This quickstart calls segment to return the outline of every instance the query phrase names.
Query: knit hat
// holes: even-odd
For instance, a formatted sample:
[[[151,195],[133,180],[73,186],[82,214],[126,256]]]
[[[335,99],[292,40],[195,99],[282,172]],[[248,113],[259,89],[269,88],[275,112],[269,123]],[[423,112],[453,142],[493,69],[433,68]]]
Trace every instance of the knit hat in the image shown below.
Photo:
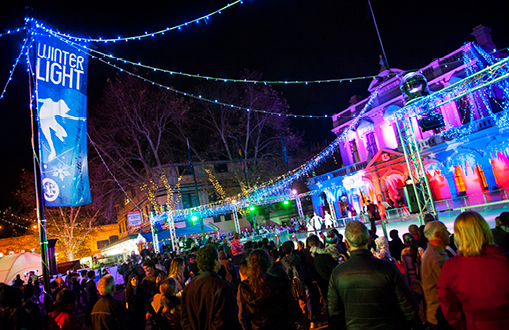
[[[325,243],[328,244],[336,244],[337,242],[337,237],[335,233],[331,231],[328,231],[325,238]]]

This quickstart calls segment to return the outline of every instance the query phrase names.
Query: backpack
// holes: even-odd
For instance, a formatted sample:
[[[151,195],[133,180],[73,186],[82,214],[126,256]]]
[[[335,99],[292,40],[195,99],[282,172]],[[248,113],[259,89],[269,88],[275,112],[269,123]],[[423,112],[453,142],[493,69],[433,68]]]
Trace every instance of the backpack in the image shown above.
[[[291,280],[291,290],[293,297],[297,300],[305,300],[305,294],[303,286],[301,280],[297,277],[293,277]]]

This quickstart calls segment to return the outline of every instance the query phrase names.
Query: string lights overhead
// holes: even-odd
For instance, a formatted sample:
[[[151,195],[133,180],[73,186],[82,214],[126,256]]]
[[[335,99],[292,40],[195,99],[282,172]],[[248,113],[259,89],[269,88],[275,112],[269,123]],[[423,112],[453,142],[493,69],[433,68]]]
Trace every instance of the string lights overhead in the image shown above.
[[[25,38],[23,41],[23,45],[20,52],[13,65],[12,68],[9,73],[9,77],[7,81],[1,94],[0,95],[0,99],[3,99],[6,92],[7,88],[9,84],[12,80],[12,77],[21,57],[22,56],[27,44],[28,40],[28,39]]]
[[[145,78],[128,70],[126,70],[107,60],[103,58],[90,55],[91,57],[100,61],[120,71],[140,79],[153,85],[173,92],[178,94],[198,100],[222,106],[250,112],[265,113],[263,114],[282,116],[298,118],[313,118],[317,119],[322,118],[328,118],[330,115],[302,115],[287,113],[275,112],[259,109],[254,109],[223,102],[217,99],[211,99],[198,95],[191,93],[181,91],[169,86],[155,82],[155,81]],[[81,51],[84,52],[85,46],[75,43],[63,38],[56,36],[61,40]]]
[[[83,51],[84,49],[98,55],[92,57],[120,71],[136,77],[159,87],[169,90],[178,94],[202,101],[249,112],[255,112],[273,115],[302,118],[328,118],[330,115],[301,115],[273,112],[260,109],[252,109],[207,98],[191,93],[187,93],[142,77],[110,62],[114,61],[172,75],[179,75],[194,78],[218,81],[241,83],[266,84],[309,84],[338,82],[378,78],[378,75],[352,78],[347,78],[320,80],[293,80],[289,81],[273,80],[262,81],[242,79],[221,78],[166,70],[130,61],[89,48],[76,42],[85,43],[92,42],[105,43],[121,41],[139,40],[147,37],[151,37],[184,27],[190,24],[209,20],[209,17],[242,2],[242,0],[238,0],[209,14],[176,26],[157,31],[130,37],[121,37],[105,39],[80,38],[49,29],[31,18],[36,27]],[[314,169],[322,163],[338,149],[340,143],[348,139],[348,133],[358,124],[365,112],[369,110],[378,93],[377,89],[370,97],[360,112],[350,124],[335,141],[308,162],[285,174],[261,185],[248,189],[244,194],[231,198],[226,198],[219,202],[184,210],[177,210],[171,211],[173,218],[185,217],[190,214],[197,212],[204,216],[208,216],[220,213],[230,212],[241,208],[256,201],[261,201],[277,194],[285,194],[291,184],[295,181],[312,173]],[[0,98],[2,98],[11,79],[15,68],[26,46],[26,38],[20,53],[14,65]],[[492,65],[488,56],[478,50],[488,65]],[[0,36],[19,32],[25,28],[6,32]],[[509,87],[505,84],[503,90],[507,96]],[[95,148],[95,144],[91,141]]]
[[[139,35],[127,37],[106,38],[104,39],[100,37],[98,38],[84,38],[73,36],[69,34],[63,33],[57,31],[53,31],[56,35],[73,40],[81,42],[98,42],[105,43],[122,41],[141,40],[142,38],[153,37],[157,35],[164,35],[164,33],[174,30],[179,30],[190,25],[194,23],[207,22],[212,15],[221,14],[222,11],[230,8],[238,4],[243,4],[243,0],[237,0],[232,3],[230,3],[223,7],[208,14],[175,26],[166,28],[158,31],[152,32],[145,32]],[[30,20],[33,20],[38,28],[42,28],[47,31],[50,30],[42,24],[30,18]]]
[[[22,27],[24,28],[19,28],[11,30],[9,30],[4,33],[0,33],[0,37],[1,37],[12,34],[20,32],[26,30],[26,27]]]

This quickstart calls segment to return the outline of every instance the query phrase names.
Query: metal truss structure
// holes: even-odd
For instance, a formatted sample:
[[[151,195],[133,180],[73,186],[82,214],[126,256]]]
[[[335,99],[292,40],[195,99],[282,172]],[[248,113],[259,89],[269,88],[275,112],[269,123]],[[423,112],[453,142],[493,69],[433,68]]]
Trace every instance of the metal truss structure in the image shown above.
[[[435,114],[437,108],[462,97],[509,78],[509,57],[483,69],[470,76],[428,96],[415,100],[396,112],[397,128],[404,154],[417,203],[419,209],[421,225],[423,223],[424,215],[430,212],[435,218],[437,214],[435,208],[430,186],[426,174],[423,161],[412,123],[413,118]],[[475,65],[475,63],[469,63],[466,65]]]

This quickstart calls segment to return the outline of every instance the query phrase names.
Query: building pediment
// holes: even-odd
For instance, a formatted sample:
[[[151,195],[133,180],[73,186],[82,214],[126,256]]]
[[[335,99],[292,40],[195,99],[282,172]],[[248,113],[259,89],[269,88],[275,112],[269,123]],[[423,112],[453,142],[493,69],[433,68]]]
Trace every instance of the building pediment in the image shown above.
[[[372,166],[379,165],[392,161],[392,160],[400,158],[404,156],[404,154],[388,148],[381,148],[374,156],[370,161],[366,167],[366,170],[370,169]]]

